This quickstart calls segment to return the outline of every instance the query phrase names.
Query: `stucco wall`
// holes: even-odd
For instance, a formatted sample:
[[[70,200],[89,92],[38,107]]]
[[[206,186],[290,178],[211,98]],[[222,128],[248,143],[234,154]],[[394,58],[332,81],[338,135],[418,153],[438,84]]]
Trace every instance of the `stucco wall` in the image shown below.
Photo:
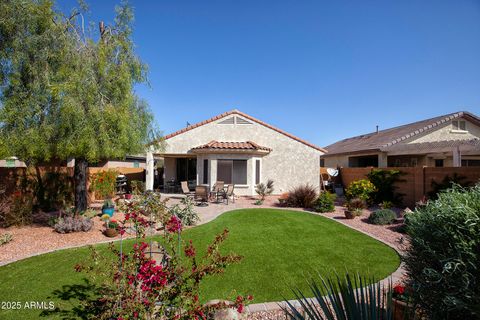
[[[437,129],[431,132],[420,135],[415,137],[407,143],[414,143],[429,142],[447,140],[467,140],[476,138],[480,138],[480,127],[479,127],[472,123],[463,119],[457,119],[466,122],[466,131],[468,132],[462,133],[456,132],[452,132],[453,128],[452,121],[448,121]]]
[[[319,189],[319,176],[318,171],[321,152],[293,139],[264,126],[246,119],[252,124],[217,124],[230,116],[228,116],[213,122],[196,128],[166,140],[165,154],[183,154],[190,153],[192,148],[205,144],[213,140],[229,142],[237,142],[252,141],[258,144],[273,149],[269,154],[261,157],[261,183],[272,178],[275,183],[275,195],[285,192],[298,185],[307,183]],[[254,195],[254,161],[253,156],[225,154],[208,154],[212,178],[216,177],[216,164],[215,159],[221,158],[228,159],[241,159],[248,158],[247,166],[248,186],[243,194]],[[203,165],[204,155],[197,157],[197,182],[202,183]],[[164,167],[168,167],[167,161]]]

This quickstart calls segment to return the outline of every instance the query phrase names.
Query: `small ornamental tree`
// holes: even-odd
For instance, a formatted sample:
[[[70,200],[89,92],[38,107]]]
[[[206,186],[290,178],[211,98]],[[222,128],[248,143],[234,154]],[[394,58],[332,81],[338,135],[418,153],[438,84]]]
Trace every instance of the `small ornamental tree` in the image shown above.
[[[200,302],[199,291],[200,283],[205,277],[223,273],[226,267],[230,264],[239,262],[243,257],[233,254],[223,255],[220,251],[221,244],[226,240],[228,233],[226,229],[215,237],[203,256],[199,257],[192,241],[185,243],[181,241],[182,223],[166,206],[166,201],[159,201],[158,196],[152,193],[137,198],[131,203],[124,206],[125,218],[120,227],[121,234],[133,229],[139,241],[134,246],[132,251],[126,252],[111,244],[109,254],[103,254],[92,248],[92,259],[88,263],[75,265],[77,271],[84,272],[92,278],[105,280],[100,289],[100,298],[84,302],[87,310],[95,310],[96,319],[167,319],[171,320],[210,319],[219,309],[234,308],[241,314],[244,310],[244,306],[254,297],[238,295],[231,303],[221,302],[205,305]],[[144,238],[156,226],[164,231],[159,243]]]
[[[123,158],[128,154],[143,152],[151,131],[152,115],[145,103],[134,94],[134,85],[146,81],[146,67],[135,54],[131,37],[133,16],[131,8],[126,4],[117,7],[114,22],[110,27],[100,23],[98,28],[85,29],[84,18],[81,10],[74,9],[69,17],[55,10],[53,1],[29,1],[14,0],[0,2],[0,137],[0,157],[16,156],[31,165],[60,161],[75,158],[74,178],[75,184],[75,206],[77,211],[84,211],[87,206],[87,163],[112,158]]]

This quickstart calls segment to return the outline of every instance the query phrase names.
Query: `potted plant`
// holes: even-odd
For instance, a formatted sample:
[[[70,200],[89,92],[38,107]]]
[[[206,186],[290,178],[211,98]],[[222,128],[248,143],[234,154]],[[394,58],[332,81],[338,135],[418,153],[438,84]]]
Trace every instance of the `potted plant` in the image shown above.
[[[411,309],[409,304],[408,297],[407,288],[402,284],[396,284],[392,289],[392,298],[394,307],[393,308],[393,320],[406,320],[414,318],[412,313],[411,315]]]
[[[358,216],[362,215],[363,211],[363,210],[366,206],[365,201],[359,198],[353,198],[347,202],[346,207],[344,212],[347,219],[353,219],[357,216]]]
[[[112,217],[115,210],[115,207],[113,202],[112,199],[105,199],[102,208],[102,214],[107,215],[110,217]]]
[[[110,219],[110,217],[108,214],[104,214],[101,219],[105,221],[105,229],[104,234],[108,237],[114,237],[118,235],[118,226],[119,226],[117,221],[113,219]]]

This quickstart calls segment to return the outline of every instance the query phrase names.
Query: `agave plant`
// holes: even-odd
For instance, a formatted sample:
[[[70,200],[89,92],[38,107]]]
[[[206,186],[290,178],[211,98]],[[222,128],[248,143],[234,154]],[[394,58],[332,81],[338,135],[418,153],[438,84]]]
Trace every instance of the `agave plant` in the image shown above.
[[[390,280],[387,286],[357,274],[352,277],[347,272],[343,278],[339,276],[328,278],[319,277],[319,281],[315,279],[309,280],[309,286],[313,294],[314,298],[306,298],[303,292],[297,289],[293,290],[296,298],[299,302],[299,306],[295,306],[288,301],[283,309],[288,319],[296,320],[393,320],[393,302],[391,293],[392,284]]]

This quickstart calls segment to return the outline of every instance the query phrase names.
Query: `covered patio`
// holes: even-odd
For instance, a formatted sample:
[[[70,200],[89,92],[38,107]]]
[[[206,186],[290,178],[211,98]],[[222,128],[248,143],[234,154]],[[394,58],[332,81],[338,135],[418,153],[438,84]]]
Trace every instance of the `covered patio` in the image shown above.
[[[192,190],[199,185],[206,186],[209,191],[217,181],[222,181],[226,185],[234,185],[236,195],[255,195],[254,188],[260,181],[262,158],[273,150],[250,141],[242,142],[221,142],[213,140],[206,144],[191,148],[186,154],[158,153],[154,156],[164,158],[164,177],[163,192],[167,193],[181,193],[181,181],[187,181],[189,189]]]

